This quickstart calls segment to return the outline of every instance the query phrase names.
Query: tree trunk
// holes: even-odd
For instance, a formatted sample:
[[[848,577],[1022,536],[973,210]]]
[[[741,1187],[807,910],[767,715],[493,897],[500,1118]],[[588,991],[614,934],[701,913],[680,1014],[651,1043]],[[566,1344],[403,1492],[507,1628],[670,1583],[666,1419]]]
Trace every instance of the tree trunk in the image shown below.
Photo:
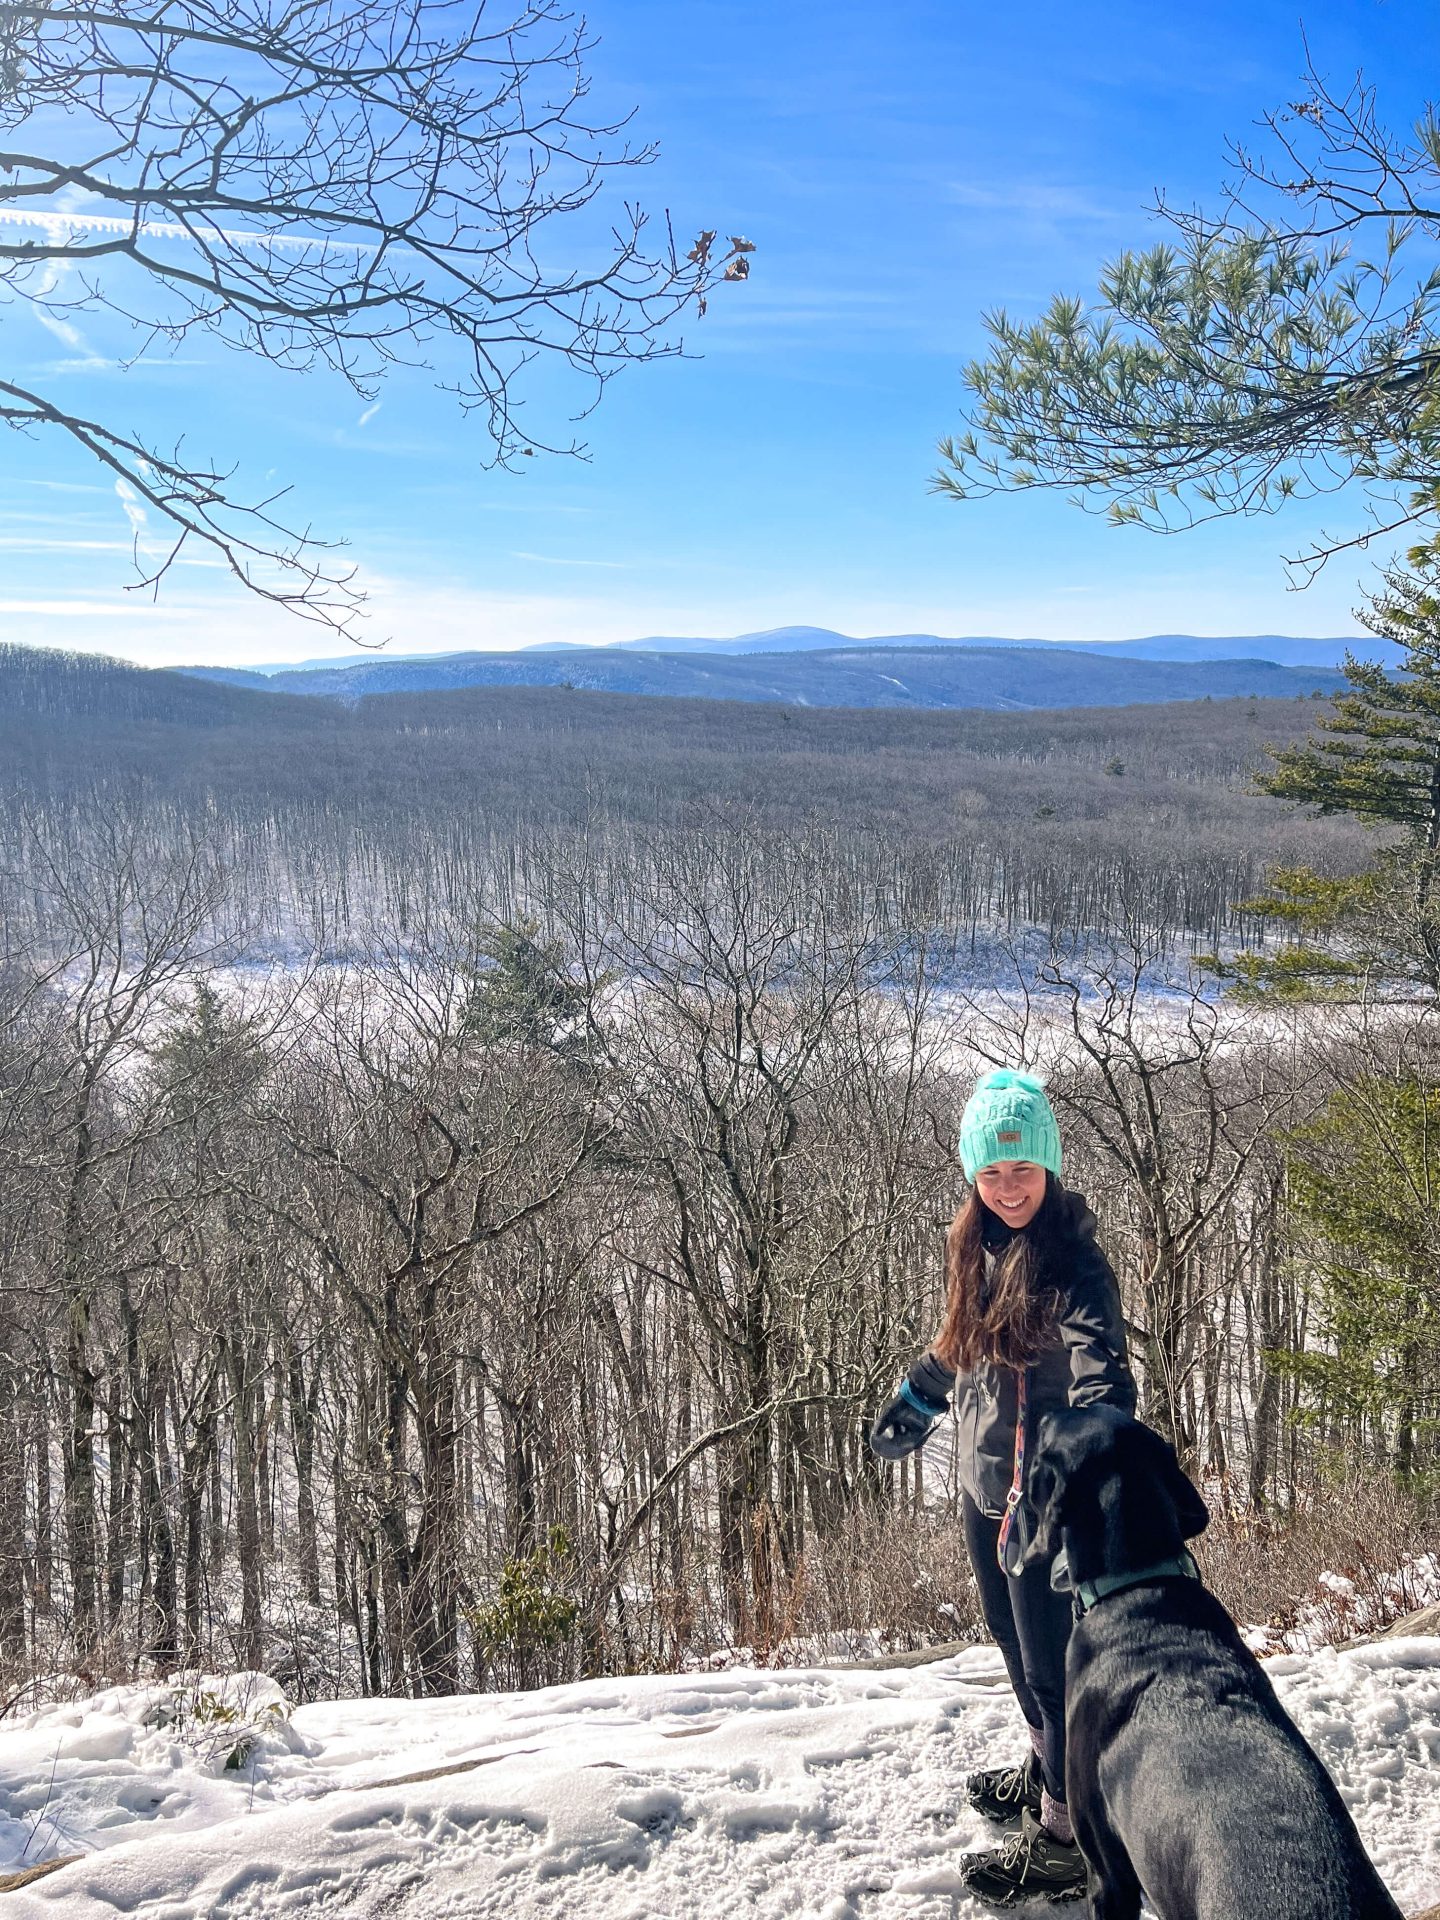
[[[232,1391],[232,1466],[235,1495],[235,1539],[241,1582],[241,1617],[237,1648],[239,1663],[248,1670],[259,1670],[262,1658],[261,1555],[261,1533],[255,1474],[256,1464],[251,1371],[248,1353],[227,1342],[225,1355]]]
[[[8,1664],[24,1657],[26,1622],[25,1587],[26,1578],[24,1449],[21,1422],[23,1404],[17,1351],[18,1331],[8,1306],[0,1320],[0,1658]]]
[[[1267,1246],[1261,1262],[1257,1296],[1259,1353],[1257,1357],[1258,1383],[1253,1420],[1248,1492],[1251,1506],[1258,1511],[1266,1505],[1277,1460],[1281,1407],[1281,1382],[1265,1356],[1281,1348],[1286,1333],[1281,1316],[1277,1262]]]
[[[321,1602],[318,1531],[314,1493],[314,1474],[316,1439],[316,1411],[320,1374],[317,1366],[313,1384],[307,1392],[298,1346],[291,1341],[288,1354],[287,1379],[293,1450],[296,1468],[296,1516],[302,1585],[307,1604],[319,1609]],[[337,1600],[344,1589],[337,1583]]]
[[[140,1525],[151,1575],[148,1616],[141,1621],[142,1640],[159,1673],[167,1676],[179,1663],[174,1536],[165,1499],[167,1475],[162,1472],[161,1455],[165,1450],[162,1392],[156,1366],[147,1367],[143,1400],[136,1417],[136,1443],[140,1484]]]
[[[409,1532],[408,1414],[410,1381],[407,1367],[396,1356],[400,1349],[400,1315],[397,1279],[387,1286],[387,1327],[389,1354],[384,1369],[385,1416],[382,1437],[384,1464],[379,1528],[383,1554],[382,1574],[391,1685],[418,1692],[411,1624],[410,1588],[414,1571]]]
[[[51,1439],[47,1402],[42,1394],[36,1398],[32,1416],[33,1453],[35,1464],[36,1514],[33,1606],[36,1617],[49,1617],[53,1607],[54,1558],[54,1517],[50,1449]]]
[[[271,1395],[269,1374],[263,1345],[257,1340],[254,1356],[255,1391],[254,1395],[255,1475],[256,1496],[262,1560],[272,1562],[275,1554],[275,1523],[271,1439],[279,1404],[279,1386]]]
[[[428,1694],[450,1694],[459,1689],[456,1563],[458,1549],[457,1472],[455,1445],[456,1387],[453,1362],[441,1358],[439,1376],[426,1391],[420,1440],[424,1465],[424,1493],[415,1553],[415,1575],[411,1592],[412,1627],[422,1688]]]
[[[120,1282],[120,1308],[125,1337],[124,1388],[128,1395],[130,1433],[120,1416],[121,1383],[117,1380],[112,1391],[107,1432],[109,1476],[109,1504],[106,1557],[106,1621],[112,1629],[119,1620],[124,1605],[127,1562],[137,1535],[134,1513],[134,1475],[142,1469],[137,1452],[144,1443],[137,1429],[147,1417],[139,1344],[139,1324],[127,1283]],[[143,1516],[139,1531],[141,1551],[140,1606],[142,1614],[150,1595],[150,1569]]]
[[[65,1461],[65,1505],[74,1639],[82,1655],[94,1647],[97,1635],[97,1538],[94,1447],[95,1379],[88,1365],[88,1303],[81,1298],[72,1301],[67,1330],[66,1356],[70,1409],[70,1419]]]
[[[1194,1466],[1194,1439],[1181,1390],[1184,1367],[1183,1347],[1186,1323],[1184,1281],[1173,1240],[1164,1225],[1150,1226],[1144,1250],[1146,1326],[1142,1347],[1147,1392],[1146,1419],[1171,1442],[1187,1470]]]
[[[199,1660],[201,1603],[204,1557],[204,1510],[207,1474],[213,1441],[208,1428],[205,1436],[194,1441],[183,1450],[181,1469],[181,1517],[183,1544],[183,1597],[185,1654],[187,1663],[194,1664]]]
[[[73,1119],[75,1131],[65,1203],[61,1258],[66,1304],[66,1376],[70,1413],[68,1440],[65,1451],[65,1504],[71,1587],[72,1631],[76,1647],[82,1655],[94,1647],[98,1631],[98,1553],[94,1435],[96,1378],[89,1365],[91,1299],[85,1277],[86,1242],[84,1200],[91,1172],[93,1140],[88,1118],[94,1083],[87,1074],[78,1093]]]
[[[218,1436],[210,1452],[208,1483],[208,1563],[211,1580],[218,1583],[223,1575],[228,1549],[221,1448]]]

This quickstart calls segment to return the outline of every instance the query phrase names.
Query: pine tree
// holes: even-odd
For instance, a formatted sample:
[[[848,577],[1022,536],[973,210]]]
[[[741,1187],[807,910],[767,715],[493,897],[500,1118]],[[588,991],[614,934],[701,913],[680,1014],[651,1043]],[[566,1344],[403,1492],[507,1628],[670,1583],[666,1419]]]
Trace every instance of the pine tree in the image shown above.
[[[1299,1256],[1311,1276],[1323,1341],[1277,1360],[1297,1377],[1312,1415],[1381,1454],[1405,1480],[1434,1467],[1439,1426],[1436,1386],[1440,1371],[1440,1091],[1415,1080],[1364,1076],[1333,1094],[1315,1122],[1290,1134],[1287,1144],[1289,1217]]]
[[[1262,792],[1332,814],[1348,814],[1389,834],[1371,869],[1338,879],[1301,868],[1273,873],[1269,894],[1251,905],[1287,925],[1292,940],[1277,956],[1246,956],[1231,971],[1249,990],[1297,998],[1364,977],[1416,982],[1430,994],[1440,994],[1440,906],[1435,883],[1440,851],[1440,555],[1423,547],[1411,553],[1412,570],[1393,568],[1385,574],[1385,589],[1359,616],[1368,629],[1403,649],[1405,665],[1398,673],[1346,654],[1349,691],[1337,698],[1312,738],[1272,752],[1274,766],[1256,782]]]
[[[564,943],[543,938],[538,921],[525,917],[513,924],[499,926],[481,943],[480,956],[488,964],[478,972],[471,987],[463,1015],[464,1030],[487,1045],[505,1042],[564,1053],[576,1046],[589,1000],[588,987],[568,976]]]
[[[1358,80],[1337,91],[1311,65],[1300,97],[1265,115],[1258,144],[1248,137],[1230,148],[1235,175],[1218,210],[1160,199],[1161,243],[1123,251],[1102,268],[1093,297],[1058,293],[1034,320],[995,310],[983,317],[988,349],[966,368],[962,432],[942,439],[935,491],[960,501],[1033,488],[1053,489],[1118,523],[1174,531],[1228,515],[1249,516],[1347,486],[1375,489],[1387,533],[1412,523],[1434,528],[1440,512],[1440,211],[1440,114],[1433,105],[1401,133],[1392,133],[1372,87]],[[1377,532],[1324,535],[1288,562],[1303,575]]]
[[[1258,782],[1266,793],[1403,829],[1420,864],[1428,895],[1440,834],[1440,568],[1427,548],[1421,574],[1392,568],[1385,575],[1385,591],[1358,615],[1370,631],[1402,648],[1406,658],[1403,673],[1395,674],[1347,653],[1345,668],[1351,691],[1336,698],[1331,715],[1319,723],[1320,737],[1275,752],[1275,769]]]
[[[172,1118],[195,1120],[227,1099],[234,1100],[252,1089],[263,1077],[270,1064],[256,1023],[228,1007],[217,988],[203,977],[192,984],[185,1002],[173,1010],[171,1019],[150,1051],[152,1071]]]

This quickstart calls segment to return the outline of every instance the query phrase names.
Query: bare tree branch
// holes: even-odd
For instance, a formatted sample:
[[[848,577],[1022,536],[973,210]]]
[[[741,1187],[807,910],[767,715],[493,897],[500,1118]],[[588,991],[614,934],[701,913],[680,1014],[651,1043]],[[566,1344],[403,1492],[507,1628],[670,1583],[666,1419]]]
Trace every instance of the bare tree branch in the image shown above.
[[[653,240],[645,214],[628,201],[607,219],[598,204],[612,177],[647,165],[654,149],[629,140],[625,123],[589,113],[586,28],[552,0],[518,0],[507,16],[480,0],[350,0],[325,11],[280,0],[138,0],[38,9],[0,3],[0,290],[76,341],[86,315],[118,322],[139,357],[205,335],[292,373],[327,368],[369,399],[393,365],[428,367],[465,414],[479,415],[494,464],[581,446],[568,434],[552,439],[521,413],[527,367],[556,362],[581,381],[580,417],[621,367],[683,350],[673,326],[719,279],[744,279],[752,246],[738,235],[722,250],[709,230],[682,257],[668,227]],[[168,455],[66,408],[56,397],[4,385],[0,418],[18,430],[60,429],[154,509],[173,537],[136,553],[141,586],[154,590],[189,543],[211,549],[249,591],[354,639],[363,601],[352,570],[336,569],[330,545],[275,515],[282,493],[253,498],[224,466],[175,449]]]

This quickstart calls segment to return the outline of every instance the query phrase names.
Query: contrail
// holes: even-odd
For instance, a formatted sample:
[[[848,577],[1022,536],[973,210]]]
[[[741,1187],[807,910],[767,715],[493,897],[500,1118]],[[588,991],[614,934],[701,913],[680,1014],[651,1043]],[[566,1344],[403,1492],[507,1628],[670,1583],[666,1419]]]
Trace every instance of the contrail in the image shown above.
[[[0,207],[0,224],[34,228],[60,240],[78,233],[110,233],[124,236],[137,232],[147,237],[188,241],[209,237],[236,245],[299,253],[316,250],[343,251],[360,257],[377,251],[373,244],[293,234],[268,234],[203,226],[198,233],[178,223],[144,221],[137,223],[125,217],[84,212],[64,212],[40,209]]]

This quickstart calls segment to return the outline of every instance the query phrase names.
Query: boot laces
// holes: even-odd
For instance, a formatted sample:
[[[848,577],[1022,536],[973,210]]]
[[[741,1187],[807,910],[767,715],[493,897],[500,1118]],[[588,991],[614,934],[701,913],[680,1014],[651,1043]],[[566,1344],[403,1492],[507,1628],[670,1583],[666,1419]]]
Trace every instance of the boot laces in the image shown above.
[[[1040,1865],[1047,1847],[1065,1847],[1068,1843],[1061,1842],[1040,1822],[1028,1822],[1005,1841],[1001,1864],[1006,1872],[1014,1872],[1018,1867],[1017,1884],[1023,1885],[1032,1870]]]
[[[1003,1851],[1001,1865],[1008,1872],[1020,1866],[1019,1882],[1023,1884],[1033,1862],[1033,1848],[1037,1835],[1033,1830],[1023,1828],[1006,1840]]]

